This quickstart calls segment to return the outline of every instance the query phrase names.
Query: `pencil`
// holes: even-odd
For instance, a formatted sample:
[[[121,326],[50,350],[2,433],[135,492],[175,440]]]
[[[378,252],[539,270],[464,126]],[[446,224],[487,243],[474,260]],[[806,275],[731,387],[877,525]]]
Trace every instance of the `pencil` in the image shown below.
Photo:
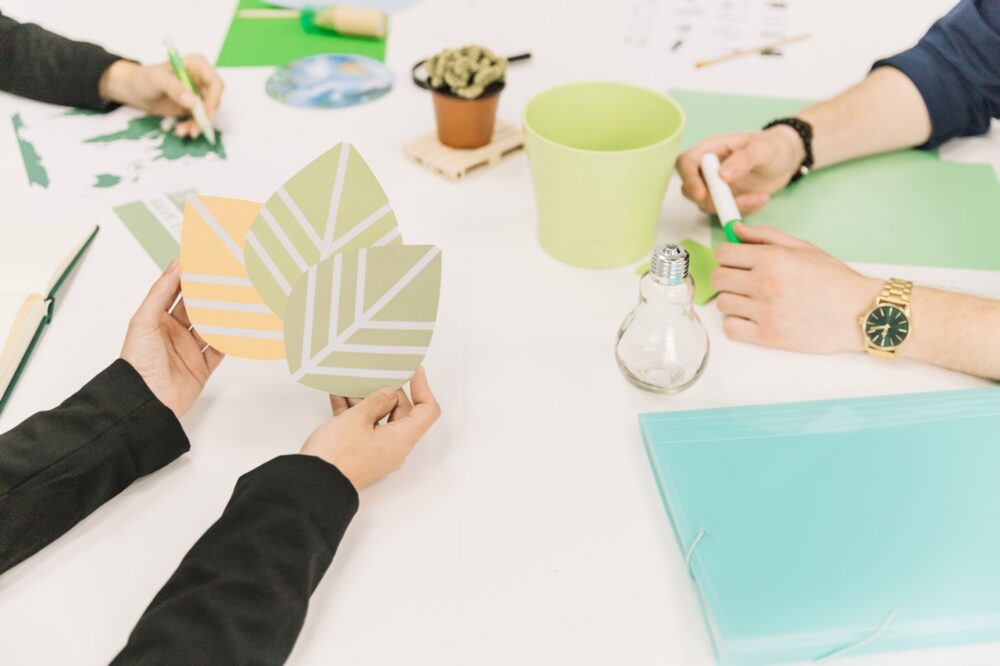
[[[702,68],[719,63],[749,55],[760,53],[793,43],[806,40],[811,38],[811,34],[806,33],[787,38],[757,47],[741,50],[737,50],[725,55],[715,58],[701,61],[695,64],[695,68]]]

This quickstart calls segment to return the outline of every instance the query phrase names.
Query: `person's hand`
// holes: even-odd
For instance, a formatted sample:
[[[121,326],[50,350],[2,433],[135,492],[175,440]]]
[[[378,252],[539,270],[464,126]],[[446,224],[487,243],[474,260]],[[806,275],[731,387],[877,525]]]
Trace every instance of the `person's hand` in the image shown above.
[[[153,394],[179,417],[187,411],[200,395],[209,377],[225,356],[208,345],[191,327],[182,299],[176,300],[180,290],[180,272],[175,260],[163,275],[155,282],[130,322],[120,357],[128,362],[143,379]]]
[[[176,117],[189,116],[194,103],[194,96],[179,80],[168,63],[144,66],[125,60],[117,60],[106,69],[99,82],[99,94],[104,99],[135,107],[154,115]],[[202,98],[207,116],[212,120],[219,105],[224,84],[217,71],[200,54],[183,57],[184,64]],[[200,135],[200,130],[193,118],[178,122],[174,129],[177,136],[195,138]]]
[[[723,134],[706,139],[690,149],[678,158],[676,166],[682,181],[682,193],[707,213],[715,212],[707,186],[700,172],[701,158],[708,152],[716,153],[721,163],[719,174],[721,179],[730,185],[740,212],[747,215],[766,205],[771,195],[786,186],[805,158],[801,138],[790,127],[779,125],[765,131]]]
[[[301,454],[317,456],[335,466],[359,490],[401,467],[417,442],[439,417],[440,408],[429,388],[425,372],[421,367],[413,376],[410,383],[412,403],[402,389],[381,389],[361,401],[335,396],[330,397],[334,417],[315,430],[307,439],[301,450]],[[387,416],[387,423],[379,423]]]
[[[757,227],[738,223],[733,227],[743,244],[726,243],[717,248],[716,257],[720,266],[711,274],[711,283],[720,292],[716,305],[725,316],[724,331],[732,339],[809,353],[827,353],[864,350],[864,341],[858,318],[872,307],[881,289],[881,281],[865,277],[812,244],[767,227]]]

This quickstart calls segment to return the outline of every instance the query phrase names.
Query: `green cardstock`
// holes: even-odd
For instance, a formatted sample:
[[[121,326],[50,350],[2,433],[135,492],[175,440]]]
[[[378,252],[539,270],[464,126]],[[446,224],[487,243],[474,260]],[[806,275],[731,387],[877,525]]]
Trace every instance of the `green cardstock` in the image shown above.
[[[685,239],[677,243],[688,251],[690,257],[689,272],[695,283],[694,303],[698,305],[704,305],[716,297],[719,293],[711,286],[710,275],[718,266],[715,257],[715,250],[690,239]],[[635,270],[637,274],[644,275],[649,269],[650,263],[646,262]]]
[[[274,6],[260,0],[240,0],[216,63],[220,67],[280,66],[308,56],[327,53],[348,53],[366,56],[384,62],[386,43],[384,39],[376,39],[344,36],[328,33],[307,33],[301,25],[299,18],[240,18],[239,11],[245,9],[274,9]]]
[[[690,259],[689,272],[695,282],[695,304],[704,305],[716,297],[719,293],[711,286],[710,275],[718,266],[715,257],[715,250],[689,239],[684,239],[678,244],[689,252]]]
[[[385,193],[361,156],[350,144],[342,143],[327,151],[293,176],[267,200],[252,224],[244,242],[245,262],[249,278],[263,300],[279,317],[283,316],[286,301],[292,288],[309,267],[334,254],[370,247],[402,243],[396,220]]]
[[[292,289],[287,303],[284,326],[285,353],[293,380],[337,396],[364,397],[383,387],[399,387],[406,383],[422,362],[431,338],[437,314],[441,277],[441,251],[435,246],[398,246],[368,247],[331,256],[306,270]]]
[[[813,243],[844,261],[974,269],[1000,270],[1000,185],[990,165],[943,162],[934,151],[905,150],[856,160],[816,171],[774,196],[768,206],[747,218],[749,224],[772,226]],[[685,145],[689,145],[718,132],[758,129],[769,120],[791,114],[809,104],[805,101],[674,91],[670,94],[684,107],[688,121]],[[712,226],[713,246],[725,241],[719,226]]]

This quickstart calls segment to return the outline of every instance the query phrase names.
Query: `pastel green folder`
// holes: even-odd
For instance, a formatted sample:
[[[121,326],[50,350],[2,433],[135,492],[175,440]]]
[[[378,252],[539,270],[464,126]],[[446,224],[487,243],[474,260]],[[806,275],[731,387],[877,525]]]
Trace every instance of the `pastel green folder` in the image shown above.
[[[1000,388],[651,414],[639,417],[646,448],[677,542],[688,562],[719,664],[738,665],[818,660],[834,656],[1000,640]]]
[[[816,171],[775,195],[769,205],[746,218],[748,223],[775,227],[811,242],[844,261],[975,269],[1000,270],[1000,184],[991,165],[954,163],[941,160],[936,151],[905,150],[851,161]],[[683,150],[715,133],[758,130],[769,120],[793,114],[810,104],[805,100],[744,96],[672,90],[670,94],[684,109],[687,120]],[[726,241],[721,228],[713,224],[712,241],[716,246]]]

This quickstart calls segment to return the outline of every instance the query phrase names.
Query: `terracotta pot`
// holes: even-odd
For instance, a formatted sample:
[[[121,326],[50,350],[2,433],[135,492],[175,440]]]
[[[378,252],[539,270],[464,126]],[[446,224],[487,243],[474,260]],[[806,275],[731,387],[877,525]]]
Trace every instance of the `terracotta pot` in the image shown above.
[[[489,143],[492,139],[499,96],[504,86],[500,86],[495,90],[475,99],[464,99],[446,92],[432,90],[439,142],[447,146],[464,149],[479,148]]]

